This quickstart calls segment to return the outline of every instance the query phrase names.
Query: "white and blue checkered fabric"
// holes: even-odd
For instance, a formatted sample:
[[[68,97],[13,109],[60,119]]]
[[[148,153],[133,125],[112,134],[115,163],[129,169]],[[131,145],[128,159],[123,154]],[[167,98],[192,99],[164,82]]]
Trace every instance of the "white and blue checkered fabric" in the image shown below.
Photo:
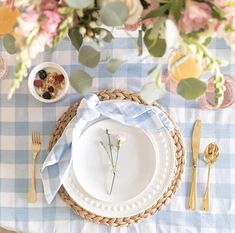
[[[112,101],[100,101],[97,95],[93,94],[87,94],[82,100],[77,110],[77,114],[67,126],[62,135],[52,149],[42,167],[41,171],[44,188],[44,192],[48,203],[51,203],[62,184],[64,176],[69,168],[72,161],[71,150],[74,133],[78,136],[80,135],[88,123],[102,117],[108,118],[122,123],[123,124],[143,129],[147,131],[156,131],[163,130],[172,131],[174,127],[166,115],[161,111],[159,109],[144,105],[137,104],[133,102],[116,100]]]
[[[235,106],[222,110],[214,111],[204,110],[199,107],[197,101],[185,101],[177,95],[167,93],[157,102],[169,111],[183,134],[186,146],[186,167],[181,186],[168,205],[155,215],[138,224],[125,228],[113,228],[91,223],[76,215],[57,195],[49,205],[45,198],[39,170],[47,156],[47,148],[50,137],[57,120],[66,109],[82,97],[71,89],[66,97],[58,103],[50,104],[41,103],[34,99],[29,92],[26,79],[11,100],[7,100],[7,95],[13,76],[14,69],[16,64],[14,58],[3,51],[2,43],[0,42],[1,55],[5,58],[9,66],[9,73],[7,78],[0,81],[0,225],[6,228],[13,229],[20,233],[179,233],[230,233],[235,232],[235,119]],[[117,32],[112,43],[103,45],[103,60],[108,57],[119,58],[128,61],[114,74],[110,74],[105,67],[105,63],[101,62],[95,69],[85,68],[77,63],[77,53],[68,40],[62,41],[53,53],[46,52],[38,56],[32,65],[36,65],[44,61],[53,61],[63,66],[68,73],[77,69],[84,69],[94,77],[92,91],[98,91],[108,88],[122,88],[138,92],[146,79],[147,71],[156,65],[157,60],[145,55],[137,57],[136,43],[123,32]],[[191,135],[193,125],[196,119],[202,119],[202,130],[199,162],[198,167],[197,194],[197,211],[188,211],[187,206],[191,177],[192,164],[191,155]],[[203,152],[206,145],[213,141],[219,144],[220,154],[218,161],[213,165],[211,172],[210,197],[211,205],[210,212],[206,213],[200,210],[201,203],[205,188],[207,175],[207,166],[203,160]],[[27,199],[28,188],[30,183],[32,161],[31,148],[31,134],[33,130],[39,130],[42,135],[42,150],[36,161],[37,167],[36,181],[38,202],[34,204],[28,204]],[[235,75],[235,56],[221,39],[212,41],[210,49],[217,58],[229,60],[229,65],[221,70],[231,75]],[[167,54],[161,62],[166,66]]]

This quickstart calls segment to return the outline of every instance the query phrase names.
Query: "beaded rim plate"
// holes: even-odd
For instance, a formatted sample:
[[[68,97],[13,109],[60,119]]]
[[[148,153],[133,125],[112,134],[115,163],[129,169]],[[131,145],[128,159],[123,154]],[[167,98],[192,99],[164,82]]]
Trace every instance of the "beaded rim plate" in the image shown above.
[[[170,133],[173,140],[176,148],[176,152],[175,156],[176,160],[176,165],[174,177],[172,179],[171,183],[168,188],[159,199],[155,201],[151,207],[144,211],[135,215],[129,217],[121,218],[113,218],[97,215],[83,208],[79,205],[71,198],[62,185],[59,191],[59,194],[61,198],[66,204],[72,208],[75,213],[79,215],[83,218],[97,224],[103,224],[107,226],[121,227],[122,226],[128,226],[132,224],[138,223],[151,216],[162,209],[172,198],[179,187],[181,183],[182,175],[184,171],[185,165],[185,151],[184,147],[183,138],[178,128],[175,124],[170,114],[165,111],[162,107],[157,104],[153,105],[158,108],[165,113],[172,122],[175,128]],[[53,132],[49,144],[48,151],[50,151],[62,134],[67,125],[76,114],[80,102],[78,101],[72,106],[66,110],[58,120],[55,128]],[[97,94],[101,101],[106,100],[110,100],[117,99],[133,101],[139,104],[146,104],[140,97],[138,93],[132,92],[126,90],[116,89],[109,89],[97,93]]]
[[[146,136],[151,140],[155,151],[154,156],[156,158],[150,157],[147,166],[150,166],[151,160],[157,164],[153,168],[154,170],[151,179],[144,189],[140,191],[137,186],[139,181],[128,184],[129,188],[124,186],[123,189],[120,181],[118,188],[115,189],[116,199],[102,193],[103,196],[98,195],[101,186],[93,190],[93,195],[87,192],[86,185],[82,184],[85,182],[92,183],[92,179],[101,174],[96,172],[98,164],[94,167],[94,163],[98,163],[98,160],[91,161],[91,156],[100,156],[94,153],[91,155],[89,149],[86,150],[87,160],[88,164],[80,159],[80,168],[79,165],[79,154],[83,157],[83,153],[79,153],[79,150],[73,151],[74,156],[73,161],[73,167],[70,168],[63,182],[64,187],[69,194],[79,205],[95,214],[113,218],[130,216],[136,214],[145,210],[153,204],[155,200],[159,199],[169,185],[174,174],[175,166],[175,147],[172,141],[170,134],[164,130],[154,133],[146,132]],[[107,126],[111,127],[111,132],[116,130],[111,125],[108,119],[94,124],[87,129],[89,130],[93,126],[96,130],[103,122],[103,127]],[[128,197],[128,194],[131,194],[134,189],[137,189],[134,197],[126,200],[118,201],[122,197]],[[141,175],[143,176],[147,173],[146,168],[140,172],[139,176],[133,178],[141,179]],[[143,155],[143,150],[142,153],[137,159],[143,159],[138,163],[144,163],[144,159],[149,159]],[[120,123],[116,123],[121,131],[124,128],[130,128],[132,127],[125,126]],[[82,166],[85,166],[86,173],[85,176],[78,172],[79,169],[83,170]],[[119,164],[126,169],[122,172],[132,172],[123,164]],[[122,177],[125,179],[131,179],[131,174],[130,177]],[[126,191],[127,195],[121,193]],[[82,134],[86,133],[86,129]],[[91,139],[92,143],[96,143]],[[148,152],[148,148],[146,148],[146,152]],[[93,166],[93,170],[89,169]],[[93,183],[94,187],[97,183]],[[96,190],[98,194],[94,194]],[[145,145],[150,147],[150,144]],[[92,145],[88,145],[87,146],[92,147]],[[95,135],[94,131],[91,132]],[[77,145],[75,148],[79,148]]]

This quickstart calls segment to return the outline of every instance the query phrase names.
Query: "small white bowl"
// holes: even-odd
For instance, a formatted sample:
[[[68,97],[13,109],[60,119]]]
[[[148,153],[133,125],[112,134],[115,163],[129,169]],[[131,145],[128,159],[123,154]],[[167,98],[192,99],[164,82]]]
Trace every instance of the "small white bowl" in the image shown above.
[[[65,70],[59,65],[55,63],[51,62],[46,62],[42,63],[33,68],[29,75],[28,80],[28,86],[30,91],[34,98],[42,102],[47,103],[53,103],[58,101],[63,98],[66,94],[68,90],[69,86],[69,79],[67,74]],[[65,85],[60,95],[53,99],[45,99],[38,95],[35,89],[34,82],[38,72],[39,71],[47,68],[52,68],[56,69],[64,75],[65,83]]]

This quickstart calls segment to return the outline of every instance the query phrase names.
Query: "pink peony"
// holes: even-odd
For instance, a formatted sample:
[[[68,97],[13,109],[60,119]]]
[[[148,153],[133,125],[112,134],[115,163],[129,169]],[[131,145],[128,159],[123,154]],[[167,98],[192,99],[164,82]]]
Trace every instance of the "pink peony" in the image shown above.
[[[38,15],[36,11],[31,9],[30,10],[24,13],[21,13],[20,18],[21,16],[22,21],[28,22],[32,23],[32,24],[37,22],[38,18]]]
[[[48,10],[52,11],[56,11],[57,13],[57,9],[58,5],[57,7],[58,4],[56,0],[43,0],[40,6],[40,9],[43,11]]]
[[[62,19],[61,15],[56,12],[57,11],[51,11],[47,10],[43,12],[43,14],[44,18],[41,25],[41,30],[44,32],[49,34],[51,38],[52,39],[57,33],[57,28],[60,23]]]
[[[225,4],[225,0],[214,0],[215,5],[217,5],[219,7],[223,7]]]
[[[196,31],[203,29],[208,29],[209,25],[208,20],[212,18],[211,11],[211,9],[208,4],[204,3],[202,3],[190,0],[186,0],[186,5],[182,15],[179,21],[178,25],[181,32],[188,33]]]

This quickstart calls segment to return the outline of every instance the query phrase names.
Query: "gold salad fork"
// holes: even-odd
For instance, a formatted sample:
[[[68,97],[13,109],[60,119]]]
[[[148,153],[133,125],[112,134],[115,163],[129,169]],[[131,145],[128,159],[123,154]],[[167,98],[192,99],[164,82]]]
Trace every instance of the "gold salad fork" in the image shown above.
[[[34,131],[32,134],[32,153],[33,157],[32,170],[31,185],[29,189],[28,198],[28,202],[31,203],[35,203],[37,199],[36,193],[35,182],[35,176],[36,174],[35,169],[36,165],[35,162],[36,158],[39,153],[41,149],[41,142],[40,133],[38,131]]]

